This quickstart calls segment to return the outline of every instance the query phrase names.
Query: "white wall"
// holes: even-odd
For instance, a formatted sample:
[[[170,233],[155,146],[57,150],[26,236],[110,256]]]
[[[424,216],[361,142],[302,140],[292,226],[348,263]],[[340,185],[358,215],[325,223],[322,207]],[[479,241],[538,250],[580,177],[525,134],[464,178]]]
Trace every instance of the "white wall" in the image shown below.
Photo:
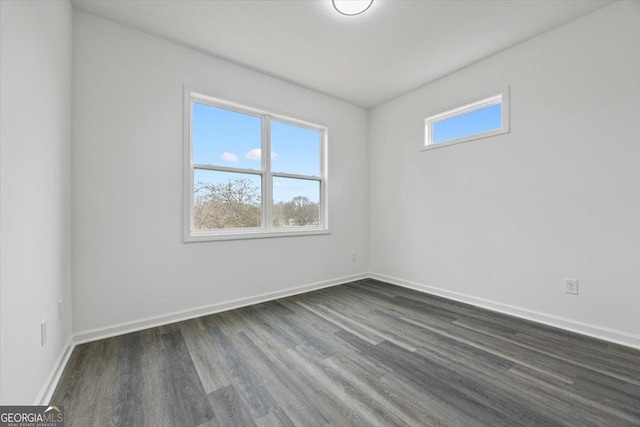
[[[514,47],[378,107],[370,114],[370,264],[375,276],[436,293],[638,346],[640,335],[640,2],[619,2]],[[511,91],[511,130],[509,134],[422,152],[423,120],[427,116],[497,92],[509,84]],[[565,276],[580,280],[580,296],[572,296],[562,293]]]
[[[112,326],[125,323],[119,330],[146,324],[142,319],[158,316],[166,320],[171,313],[320,282],[337,280],[368,271],[367,111],[351,105],[81,12],[74,11],[72,188],[74,311],[74,330],[84,339],[115,331]],[[329,127],[329,187],[331,235],[197,243],[182,243],[183,83],[212,96],[281,113]],[[358,251],[359,261],[351,261],[351,250]]]
[[[70,3],[65,1],[1,1],[0,6],[0,56],[0,113],[1,253],[0,257],[1,313],[1,377],[0,400],[1,404],[33,404],[46,381],[71,334],[70,233],[70,148],[71,48],[72,12]],[[40,322],[47,318],[49,340],[43,348],[40,343]],[[63,297],[66,310],[64,321],[58,322],[58,302]]]

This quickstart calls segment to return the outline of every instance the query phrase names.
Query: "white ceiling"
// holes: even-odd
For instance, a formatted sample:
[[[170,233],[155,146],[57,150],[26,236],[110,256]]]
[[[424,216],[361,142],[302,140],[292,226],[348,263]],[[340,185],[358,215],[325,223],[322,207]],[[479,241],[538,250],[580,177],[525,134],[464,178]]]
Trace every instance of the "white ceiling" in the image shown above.
[[[612,2],[597,0],[563,0],[437,1],[375,0],[369,11],[357,16],[342,16],[332,9],[331,0],[288,0],[274,1],[136,0],[120,1],[98,0],[73,0],[74,7],[148,33],[347,101],[366,108],[373,107],[515,44],[568,22]]]

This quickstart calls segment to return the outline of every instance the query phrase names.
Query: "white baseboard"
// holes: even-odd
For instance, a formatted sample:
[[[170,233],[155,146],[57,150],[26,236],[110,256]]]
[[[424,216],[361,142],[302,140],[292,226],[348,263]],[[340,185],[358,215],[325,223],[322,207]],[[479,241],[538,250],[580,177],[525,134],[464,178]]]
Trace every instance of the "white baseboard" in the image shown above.
[[[74,337],[71,334],[68,339],[57,358],[51,371],[36,398],[33,404],[37,406],[48,405],[50,401],[68,361],[75,347]]]
[[[493,311],[517,317],[584,335],[640,350],[640,336],[577,321],[527,309],[451,291],[377,273],[369,273],[370,278],[426,293],[469,304]]]
[[[306,285],[285,290],[267,293],[233,300],[152,317],[137,320],[75,333],[75,341],[77,345],[89,342],[155,327],[225,311],[269,301],[351,282],[368,278],[367,272]]]

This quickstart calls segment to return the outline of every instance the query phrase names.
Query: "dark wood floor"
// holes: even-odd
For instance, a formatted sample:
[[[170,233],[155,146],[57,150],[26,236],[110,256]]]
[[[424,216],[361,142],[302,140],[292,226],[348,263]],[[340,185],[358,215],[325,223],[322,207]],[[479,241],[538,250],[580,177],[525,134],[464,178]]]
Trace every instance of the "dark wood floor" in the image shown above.
[[[64,405],[70,426],[322,426],[376,426],[381,425],[441,426],[640,426],[640,351],[612,344],[375,281],[367,280],[78,346],[73,353],[51,402]]]

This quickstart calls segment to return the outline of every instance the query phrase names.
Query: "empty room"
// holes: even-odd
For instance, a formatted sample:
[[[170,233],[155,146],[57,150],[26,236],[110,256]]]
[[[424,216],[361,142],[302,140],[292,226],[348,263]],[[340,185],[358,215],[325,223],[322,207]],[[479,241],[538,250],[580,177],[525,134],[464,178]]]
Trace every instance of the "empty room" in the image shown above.
[[[95,426],[640,426],[640,0],[472,0],[0,0],[0,425]]]

